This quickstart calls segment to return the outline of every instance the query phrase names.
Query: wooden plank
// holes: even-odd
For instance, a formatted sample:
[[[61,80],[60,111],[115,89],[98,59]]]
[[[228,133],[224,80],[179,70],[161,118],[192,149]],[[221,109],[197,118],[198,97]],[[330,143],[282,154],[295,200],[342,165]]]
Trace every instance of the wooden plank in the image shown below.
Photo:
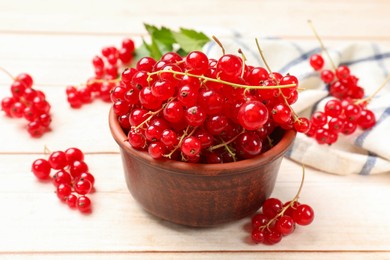
[[[311,204],[314,208],[317,216],[313,224],[307,227],[298,227],[294,234],[286,238],[280,243],[274,246],[254,245],[250,242],[248,226],[249,218],[214,228],[197,229],[180,226],[160,220],[143,211],[128,193],[124,180],[119,154],[89,154],[86,160],[96,178],[96,191],[91,197],[94,207],[93,214],[83,215],[76,211],[68,209],[66,205],[60,203],[55,195],[51,184],[38,182],[29,171],[30,164],[38,155],[0,155],[0,164],[4,170],[0,170],[0,203],[2,210],[0,221],[2,225],[2,236],[7,238],[0,243],[0,252],[6,253],[61,252],[118,252],[151,253],[156,251],[167,252],[188,252],[227,251],[248,252],[321,251],[325,252],[344,251],[389,251],[390,227],[386,220],[390,213],[389,207],[379,207],[373,202],[390,196],[389,184],[390,176],[386,175],[367,177],[360,176],[342,177],[321,173],[308,169],[306,181],[301,197],[301,202]],[[291,199],[295,194],[299,185],[301,174],[299,168],[295,163],[285,160],[282,165],[273,195],[284,201]]]
[[[142,22],[171,26],[176,28],[180,26],[193,28],[208,29],[221,27],[234,29],[245,33],[278,36],[307,36],[312,34],[306,24],[306,19],[313,19],[324,36],[339,37],[356,37],[363,38],[370,37],[390,39],[390,21],[386,19],[375,19],[379,17],[385,18],[390,7],[390,3],[384,0],[368,1],[362,0],[354,1],[353,5],[346,1],[333,0],[324,2],[304,0],[294,1],[283,0],[273,1],[256,1],[252,0],[242,1],[214,1],[200,0],[196,2],[171,1],[169,5],[155,4],[155,1],[138,1],[112,0],[109,5],[104,1],[78,1],[74,0],[61,3],[56,3],[46,0],[37,4],[33,1],[3,1],[0,6],[0,31],[15,33],[35,32],[52,34],[65,33],[123,35],[130,33],[144,33]],[[342,28],[335,30],[342,23]]]

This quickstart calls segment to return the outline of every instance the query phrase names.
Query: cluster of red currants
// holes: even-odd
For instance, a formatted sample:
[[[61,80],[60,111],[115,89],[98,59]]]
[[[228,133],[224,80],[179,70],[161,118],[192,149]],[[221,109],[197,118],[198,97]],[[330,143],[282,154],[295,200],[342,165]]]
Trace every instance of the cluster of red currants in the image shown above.
[[[359,127],[364,130],[371,128],[376,124],[375,114],[366,107],[368,103],[363,99],[364,95],[364,89],[358,85],[358,78],[350,73],[350,69],[344,65],[337,67],[335,71],[327,69],[323,69],[324,65],[324,60],[321,55],[315,54],[310,57],[310,65],[317,71],[321,71],[321,78],[324,83],[329,84],[329,94],[334,97],[325,104],[324,111],[318,111],[314,113],[311,118],[311,126],[306,135],[313,138],[320,144],[332,144],[336,142],[339,134],[350,135]]]
[[[122,128],[128,132],[128,141],[134,148],[148,151],[151,157],[158,159],[164,157],[189,162],[214,163],[229,162],[254,157],[269,148],[271,132],[277,127],[305,132],[309,129],[309,120],[305,118],[298,118],[290,106],[298,99],[298,79],[288,74],[284,76],[276,72],[269,73],[265,68],[246,65],[242,57],[226,53],[217,60],[209,58],[203,52],[193,51],[184,57],[172,52],[164,54],[159,61],[149,57],[141,58],[134,68],[127,68],[122,74],[120,85],[114,88],[111,94],[112,107]]]
[[[95,75],[89,79],[88,79],[84,87],[68,86],[66,89],[67,100],[72,108],[79,108],[84,104],[90,103],[97,97],[106,102],[110,102],[110,90],[117,85],[117,79],[121,71],[132,62],[134,54],[135,46],[132,39],[127,38],[122,41],[121,49],[114,46],[104,47],[101,52],[101,55],[97,55],[93,58],[92,63],[95,71]]]
[[[1,102],[1,108],[7,116],[15,118],[24,118],[28,121],[27,128],[28,133],[33,137],[39,137],[49,130],[49,127],[52,120],[50,113],[51,106],[47,100],[45,94],[41,91],[33,88],[33,79],[29,74],[23,73],[15,77],[13,82],[10,88],[12,96],[3,98]]]
[[[91,211],[91,201],[86,195],[94,191],[94,176],[89,171],[88,165],[84,162],[84,154],[79,148],[69,148],[64,151],[57,151],[50,153],[48,159],[36,159],[32,164],[31,170],[36,177],[41,180],[51,179],[56,188],[56,194],[60,200],[68,204],[69,207],[76,208],[82,212],[86,213]],[[57,170],[51,177],[51,170]]]
[[[301,204],[296,200],[289,201],[284,204],[278,199],[274,198],[268,198],[262,206],[261,212],[252,217],[252,229],[251,238],[256,243],[263,243],[269,245],[275,244],[281,241],[283,237],[292,233],[296,229],[296,224],[305,226],[310,224],[314,219],[314,211],[308,204]]]

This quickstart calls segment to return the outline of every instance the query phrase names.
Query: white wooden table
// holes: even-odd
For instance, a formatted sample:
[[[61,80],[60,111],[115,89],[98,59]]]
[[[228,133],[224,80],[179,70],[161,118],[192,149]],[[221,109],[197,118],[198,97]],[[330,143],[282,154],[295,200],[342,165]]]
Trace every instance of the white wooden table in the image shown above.
[[[109,132],[107,121],[109,105],[99,101],[72,111],[66,101],[65,86],[82,83],[92,74],[91,58],[107,45],[118,45],[125,36],[138,37],[144,33],[142,22],[176,28],[180,26],[211,31],[215,28],[235,29],[249,36],[275,36],[297,41],[315,41],[305,21],[313,18],[324,39],[335,44],[346,41],[367,40],[390,44],[390,2],[385,0],[331,1],[288,0],[270,1],[204,1],[140,1],[113,0],[109,1],[82,1],[76,0],[60,1],[2,1],[0,3],[0,65],[14,74],[27,71],[34,77],[36,88],[43,90],[52,103],[53,131],[38,139],[29,138],[22,121],[0,116],[0,258],[40,259],[65,258],[82,258],[103,259],[112,258],[165,259],[331,259],[390,259],[390,209],[388,202],[390,195],[390,175],[342,177],[308,169],[301,200],[313,206],[317,215],[312,225],[297,229],[295,233],[274,246],[255,245],[250,242],[247,226],[250,220],[246,219],[214,228],[202,229],[187,228],[156,219],[142,210],[129,194],[125,183],[118,149]],[[86,160],[96,179],[96,192],[92,194],[93,214],[83,215],[59,202],[53,191],[53,186],[36,180],[30,171],[32,160],[42,156],[45,144],[52,150],[63,150],[74,145],[86,152]],[[283,200],[292,199],[299,185],[301,172],[300,166],[284,159],[273,195]],[[0,97],[8,96],[11,79],[0,73]]]

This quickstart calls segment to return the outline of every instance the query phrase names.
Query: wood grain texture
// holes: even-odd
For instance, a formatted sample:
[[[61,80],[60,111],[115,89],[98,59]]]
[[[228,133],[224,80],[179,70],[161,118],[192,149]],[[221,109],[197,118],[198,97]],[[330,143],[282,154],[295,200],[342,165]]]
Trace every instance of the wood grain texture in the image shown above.
[[[66,101],[65,86],[84,82],[92,74],[91,59],[105,45],[118,45],[124,36],[134,36],[138,42],[144,34],[143,22],[174,27],[186,27],[202,29],[209,33],[229,37],[232,30],[249,37],[280,37],[302,43],[315,44],[314,39],[305,21],[312,18],[328,45],[354,41],[374,41],[386,45],[390,45],[390,2],[385,0],[329,1],[289,0],[263,1],[248,0],[244,1],[223,0],[173,1],[163,5],[160,1],[131,1],[119,0],[105,1],[79,0],[59,1],[16,0],[12,1],[0,1],[0,65],[14,74],[25,72],[31,73],[38,89],[42,89],[53,106],[53,130],[41,139],[30,139],[22,121],[0,116],[0,259],[51,259],[55,257],[66,259],[258,259],[390,259],[390,208],[386,205],[390,194],[390,175],[342,177],[308,169],[304,188],[300,200],[314,207],[316,214],[314,223],[307,227],[298,227],[294,234],[275,246],[254,245],[249,240],[248,218],[213,228],[198,229],[179,226],[156,218],[145,212],[133,199],[127,189],[118,147],[111,136],[108,126],[109,104],[98,101],[79,110],[71,110]],[[43,156],[44,145],[54,151],[76,146],[86,152],[86,160],[96,178],[96,192],[92,194],[93,214],[86,215],[70,210],[56,198],[53,185],[37,181],[30,171],[32,160]],[[272,195],[286,201],[295,196],[301,177],[301,166],[284,159]],[[9,95],[10,78],[0,73],[0,98]]]

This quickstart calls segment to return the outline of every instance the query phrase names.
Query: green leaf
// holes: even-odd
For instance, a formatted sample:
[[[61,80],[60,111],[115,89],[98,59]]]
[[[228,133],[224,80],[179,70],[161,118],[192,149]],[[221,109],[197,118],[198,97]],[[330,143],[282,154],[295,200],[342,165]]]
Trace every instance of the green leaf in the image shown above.
[[[161,58],[163,54],[167,52],[174,51],[178,52],[181,56],[185,56],[190,52],[194,50],[201,50],[204,45],[210,40],[204,33],[195,31],[196,30],[182,28],[178,31],[173,31],[168,28],[163,26],[159,28],[153,25],[148,24],[144,24],[146,30],[150,36],[150,42],[148,43],[143,38],[143,44],[137,48],[136,53],[135,62],[137,62],[140,58],[145,56],[149,56],[157,60]]]
[[[209,37],[204,34],[205,33],[195,31],[195,30],[190,29],[180,28],[180,32],[172,32],[175,39],[180,46],[184,51],[188,53],[194,50],[201,50],[204,45],[209,41],[210,41]]]

